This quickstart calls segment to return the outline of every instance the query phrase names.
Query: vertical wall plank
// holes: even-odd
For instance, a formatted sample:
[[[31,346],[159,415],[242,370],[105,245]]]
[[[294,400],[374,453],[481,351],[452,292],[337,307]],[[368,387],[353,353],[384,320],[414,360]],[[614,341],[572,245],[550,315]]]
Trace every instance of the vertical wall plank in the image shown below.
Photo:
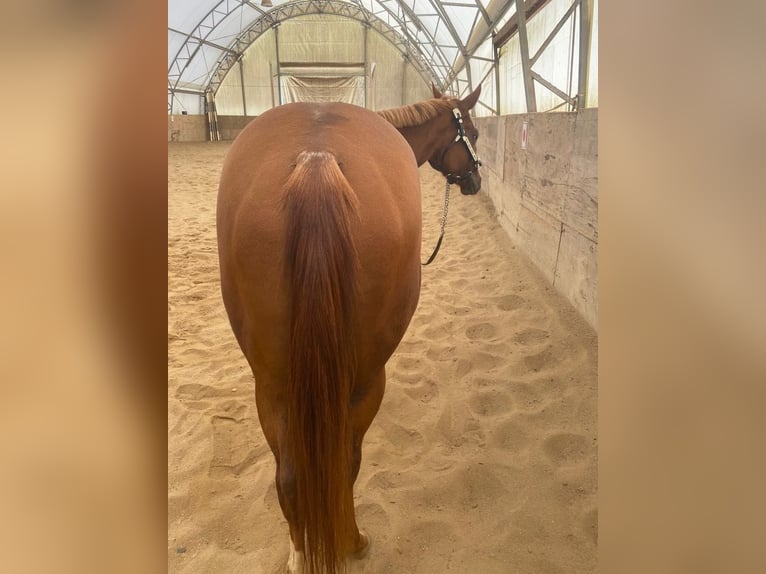
[[[478,118],[474,120],[480,132],[479,152],[484,162],[482,169],[483,189],[492,199],[500,223],[513,241],[587,320],[595,328],[597,324],[598,180],[598,109],[587,109],[580,112],[512,115],[497,117]],[[521,130],[525,121],[528,125],[527,150],[521,150]]]

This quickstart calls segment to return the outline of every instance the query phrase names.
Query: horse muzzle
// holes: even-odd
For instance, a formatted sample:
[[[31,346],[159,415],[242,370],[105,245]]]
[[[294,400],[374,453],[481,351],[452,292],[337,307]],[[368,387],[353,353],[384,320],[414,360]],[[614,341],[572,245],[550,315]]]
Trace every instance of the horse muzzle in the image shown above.
[[[475,171],[471,176],[463,181],[459,182],[460,190],[463,195],[474,195],[480,191],[481,187],[481,179],[480,175]]]

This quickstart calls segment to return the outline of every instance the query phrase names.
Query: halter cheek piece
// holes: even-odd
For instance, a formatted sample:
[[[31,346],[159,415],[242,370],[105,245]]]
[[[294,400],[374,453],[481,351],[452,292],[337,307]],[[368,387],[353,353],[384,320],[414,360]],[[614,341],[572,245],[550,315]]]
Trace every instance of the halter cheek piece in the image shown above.
[[[471,157],[473,164],[472,168],[467,172],[462,175],[457,175],[450,173],[444,174],[449,184],[453,184],[468,179],[482,164],[463,128],[463,119],[461,113],[458,108],[453,108],[452,112],[457,126],[457,134],[455,138],[442,152],[439,162],[440,166],[444,166],[444,159],[447,152],[451,146],[459,142],[463,143]]]
[[[449,204],[449,195],[450,185],[468,179],[482,164],[463,128],[463,119],[461,113],[458,108],[453,108],[452,112],[456,123],[458,133],[453,141],[442,151],[438,165],[431,164],[437,169],[445,175],[447,183],[445,189],[445,200],[443,213],[441,221],[441,230],[439,238],[433,252],[427,261],[423,266],[426,266],[432,263],[438,253],[444,237],[447,216]],[[472,169],[462,175],[457,175],[450,173],[444,174],[443,163],[444,165],[444,158],[449,148],[457,142],[462,142],[471,156],[473,163]]]

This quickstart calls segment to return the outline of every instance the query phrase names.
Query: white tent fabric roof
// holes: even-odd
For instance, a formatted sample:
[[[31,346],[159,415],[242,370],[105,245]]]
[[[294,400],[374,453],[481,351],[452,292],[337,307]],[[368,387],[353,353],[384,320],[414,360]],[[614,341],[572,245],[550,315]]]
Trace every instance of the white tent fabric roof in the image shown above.
[[[259,35],[281,21],[304,14],[328,13],[341,15],[359,20],[386,32],[387,38],[433,79],[437,86],[444,88],[459,80],[460,93],[481,83],[481,78],[472,78],[470,62],[481,48],[515,11],[515,0],[272,0],[273,7],[263,6],[260,0],[168,0],[168,74],[169,90],[201,93],[216,86],[231,65]]]

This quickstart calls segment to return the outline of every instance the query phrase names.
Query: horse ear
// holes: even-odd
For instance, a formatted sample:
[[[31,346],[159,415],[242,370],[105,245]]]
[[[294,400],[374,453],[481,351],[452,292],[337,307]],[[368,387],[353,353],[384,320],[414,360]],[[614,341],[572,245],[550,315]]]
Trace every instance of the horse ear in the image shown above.
[[[433,83],[431,85],[434,98],[435,98],[439,99],[443,97],[443,94],[437,89]]]
[[[473,108],[476,104],[480,95],[481,91],[481,83],[474,91],[461,101],[461,103],[465,108],[469,110]]]

